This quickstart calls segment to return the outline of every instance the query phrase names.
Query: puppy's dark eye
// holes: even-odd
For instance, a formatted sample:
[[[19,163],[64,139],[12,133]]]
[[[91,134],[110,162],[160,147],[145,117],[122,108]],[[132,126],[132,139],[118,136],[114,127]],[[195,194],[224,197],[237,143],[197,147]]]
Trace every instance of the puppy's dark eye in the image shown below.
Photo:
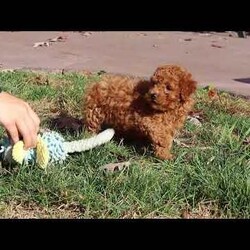
[[[168,84],[166,87],[166,91],[168,92],[172,90],[172,89]]]

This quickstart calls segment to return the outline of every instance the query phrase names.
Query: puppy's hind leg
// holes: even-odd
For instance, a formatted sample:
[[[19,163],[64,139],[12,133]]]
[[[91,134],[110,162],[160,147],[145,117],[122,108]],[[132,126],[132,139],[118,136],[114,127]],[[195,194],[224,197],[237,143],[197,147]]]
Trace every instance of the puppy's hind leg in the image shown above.
[[[97,107],[91,107],[93,108],[88,108],[84,110],[84,121],[83,121],[86,128],[91,132],[98,133],[101,129],[102,124],[104,120],[104,115],[101,110],[101,108]]]

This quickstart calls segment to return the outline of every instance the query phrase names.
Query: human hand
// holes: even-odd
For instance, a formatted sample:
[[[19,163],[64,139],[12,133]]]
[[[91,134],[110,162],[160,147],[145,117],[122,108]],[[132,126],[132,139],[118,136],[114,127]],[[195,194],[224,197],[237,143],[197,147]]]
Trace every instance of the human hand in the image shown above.
[[[32,110],[28,103],[20,99],[5,92],[0,92],[0,124],[4,126],[9,136],[15,144],[19,139],[23,139],[25,147],[25,149],[36,147],[37,138],[37,134],[39,130],[40,120],[36,113]]]

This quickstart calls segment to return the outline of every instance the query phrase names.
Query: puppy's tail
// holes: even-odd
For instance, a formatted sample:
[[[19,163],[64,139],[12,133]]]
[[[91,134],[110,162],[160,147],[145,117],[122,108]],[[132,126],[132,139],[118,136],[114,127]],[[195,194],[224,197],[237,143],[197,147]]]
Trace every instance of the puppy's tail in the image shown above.
[[[69,153],[86,151],[101,145],[111,140],[113,137],[115,133],[114,129],[110,129],[112,128],[108,129],[107,129],[100,133],[90,138],[86,139],[79,140],[75,141],[68,142],[64,142],[64,147],[66,152]]]

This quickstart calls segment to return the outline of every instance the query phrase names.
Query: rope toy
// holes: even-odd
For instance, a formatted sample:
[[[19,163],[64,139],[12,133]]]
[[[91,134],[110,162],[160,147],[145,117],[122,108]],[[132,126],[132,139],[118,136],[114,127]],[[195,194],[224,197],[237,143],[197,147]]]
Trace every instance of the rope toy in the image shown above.
[[[6,137],[0,144],[0,160],[11,163],[13,161],[19,164],[37,164],[41,168],[46,169],[49,163],[54,163],[58,162],[61,163],[67,158],[68,154],[76,152],[82,152],[91,149],[107,142],[111,140],[114,135],[114,129],[107,129],[102,132],[90,138],[74,141],[69,142],[64,139],[59,133],[52,131],[40,133],[38,136],[36,148],[32,149],[24,150],[24,141],[19,141],[12,146],[10,140]]]

